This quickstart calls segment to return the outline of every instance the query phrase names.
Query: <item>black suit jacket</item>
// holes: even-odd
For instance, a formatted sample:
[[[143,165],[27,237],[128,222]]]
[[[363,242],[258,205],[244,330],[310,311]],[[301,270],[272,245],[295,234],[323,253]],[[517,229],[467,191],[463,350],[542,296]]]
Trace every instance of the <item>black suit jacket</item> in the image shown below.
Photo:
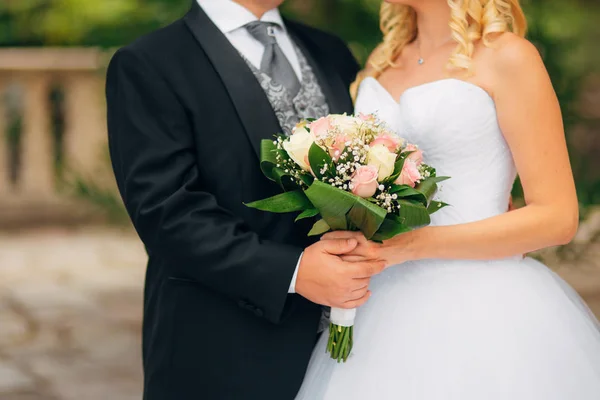
[[[242,204],[278,193],[279,189],[262,175],[258,159],[260,140],[281,131],[278,121],[259,83],[238,53],[198,6],[194,5],[184,18],[119,50],[110,63],[107,79],[108,126],[111,157],[119,189],[133,223],[149,254],[144,303],[143,345],[146,400],[250,399],[292,400],[299,389],[315,342],[321,308],[297,295],[288,295],[287,291],[300,254],[309,243],[306,237],[308,226],[294,224],[293,216],[264,213],[248,208]],[[359,67],[345,45],[336,37],[294,22],[286,21],[290,34],[312,64],[333,113],[352,112],[348,88]]]

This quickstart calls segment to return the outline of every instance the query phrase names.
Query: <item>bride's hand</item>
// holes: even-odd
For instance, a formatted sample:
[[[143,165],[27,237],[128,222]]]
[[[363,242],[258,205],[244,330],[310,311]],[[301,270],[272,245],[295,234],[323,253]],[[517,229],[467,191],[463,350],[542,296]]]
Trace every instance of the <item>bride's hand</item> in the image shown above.
[[[342,257],[344,261],[355,262],[370,260],[380,260],[385,262],[386,268],[390,266],[400,264],[414,259],[408,250],[413,240],[411,232],[399,235],[383,243],[378,243],[367,240],[361,232],[341,231],[334,231],[321,236],[321,240],[346,239],[352,238],[357,240],[359,244],[352,252],[347,254]]]
[[[348,253],[343,256],[343,261],[355,262],[369,260],[377,260],[382,259],[381,249],[382,245],[374,242],[368,241],[361,232],[343,231],[334,231],[326,234],[321,237],[321,240],[357,239],[358,245],[352,252]]]

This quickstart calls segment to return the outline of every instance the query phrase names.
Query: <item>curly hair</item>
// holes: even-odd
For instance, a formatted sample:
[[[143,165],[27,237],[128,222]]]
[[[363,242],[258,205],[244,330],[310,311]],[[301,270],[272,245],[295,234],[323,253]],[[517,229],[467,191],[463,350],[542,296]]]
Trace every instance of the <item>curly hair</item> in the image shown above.
[[[448,68],[463,70],[468,73],[472,72],[472,58],[476,42],[482,40],[484,44],[489,47],[494,35],[506,32],[511,32],[520,36],[525,36],[527,25],[526,19],[518,0],[448,0],[448,4],[451,10],[451,17],[449,23],[452,39],[456,44],[448,63]],[[380,13],[380,27],[383,34],[383,41],[374,51],[369,59],[367,68],[360,72],[351,87],[351,94],[355,100],[360,82],[368,76],[377,78],[387,69],[395,66],[395,60],[399,57],[406,45],[412,43],[417,37],[417,14],[411,6],[392,4],[383,2]]]

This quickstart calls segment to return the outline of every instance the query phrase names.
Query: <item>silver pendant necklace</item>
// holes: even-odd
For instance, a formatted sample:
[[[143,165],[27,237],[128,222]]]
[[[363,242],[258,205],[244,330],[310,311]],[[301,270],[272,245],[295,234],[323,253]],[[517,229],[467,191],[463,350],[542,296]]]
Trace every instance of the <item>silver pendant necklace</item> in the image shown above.
[[[425,61],[423,57],[422,58],[421,47],[421,43],[419,39],[417,39],[417,45],[418,57],[419,57],[417,62],[419,66],[423,65]]]
[[[422,55],[421,50],[421,43],[419,39],[417,39],[417,43],[418,57],[419,57],[417,61],[418,65],[421,66],[425,63],[425,60]],[[449,38],[434,49],[434,51],[445,45],[447,43],[452,40],[452,37]]]

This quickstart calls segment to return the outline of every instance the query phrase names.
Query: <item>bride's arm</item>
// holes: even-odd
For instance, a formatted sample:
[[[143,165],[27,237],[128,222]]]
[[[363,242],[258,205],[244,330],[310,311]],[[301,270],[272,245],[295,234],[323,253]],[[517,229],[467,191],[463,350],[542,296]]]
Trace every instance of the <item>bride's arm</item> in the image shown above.
[[[511,150],[524,189],[526,204],[523,208],[481,221],[451,226],[427,227],[395,237],[381,245],[364,243],[359,249],[370,256],[377,256],[386,260],[388,264],[395,264],[410,260],[431,258],[446,259],[493,259],[518,255],[571,241],[576,232],[578,224],[578,203],[565,140],[560,107],[548,75],[539,54],[533,45],[523,39],[511,35],[502,38],[494,58],[495,80],[493,89],[500,126]]]

